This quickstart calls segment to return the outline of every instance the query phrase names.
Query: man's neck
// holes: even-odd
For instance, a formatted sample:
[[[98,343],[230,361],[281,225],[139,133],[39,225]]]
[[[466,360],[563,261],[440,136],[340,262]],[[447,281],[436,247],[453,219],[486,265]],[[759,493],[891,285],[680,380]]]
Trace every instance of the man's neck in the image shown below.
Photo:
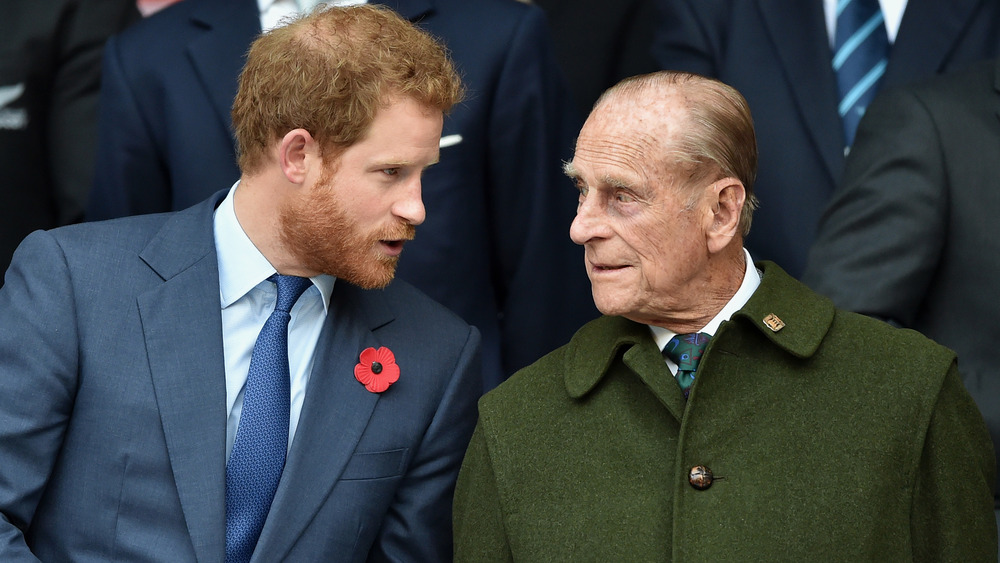
[[[238,223],[252,243],[271,264],[277,272],[286,275],[295,275],[309,277],[316,274],[302,270],[298,265],[293,254],[284,243],[281,233],[280,211],[283,206],[283,200],[273,195],[274,188],[272,180],[262,175],[242,176],[234,194],[234,209]]]
[[[727,305],[737,293],[744,282],[747,267],[753,267],[748,262],[741,244],[737,244],[734,251],[727,252],[725,256],[720,256],[709,270],[709,274],[703,277],[704,283],[691,286],[692,295],[686,300],[695,304],[687,309],[671,311],[666,315],[650,319],[631,319],[645,324],[663,327],[678,334],[697,332],[707,326]]]

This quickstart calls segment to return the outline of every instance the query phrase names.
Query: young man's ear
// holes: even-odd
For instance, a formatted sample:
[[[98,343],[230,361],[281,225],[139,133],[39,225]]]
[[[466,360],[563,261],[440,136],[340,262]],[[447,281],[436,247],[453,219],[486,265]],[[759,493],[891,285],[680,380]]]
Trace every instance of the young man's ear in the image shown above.
[[[309,132],[301,128],[297,128],[286,133],[280,142],[278,149],[278,160],[284,175],[292,183],[300,184],[304,182],[310,165],[318,155],[316,143]]]

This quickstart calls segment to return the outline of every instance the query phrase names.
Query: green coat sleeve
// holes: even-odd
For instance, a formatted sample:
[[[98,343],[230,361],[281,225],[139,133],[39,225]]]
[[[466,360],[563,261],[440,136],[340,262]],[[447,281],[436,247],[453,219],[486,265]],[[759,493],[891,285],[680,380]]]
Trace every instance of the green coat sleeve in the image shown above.
[[[954,362],[944,380],[928,425],[915,481],[912,517],[913,560],[917,562],[964,561],[997,562],[997,533],[992,502],[996,468],[992,444],[982,417],[961,382]]]
[[[509,562],[513,560],[504,529],[500,498],[482,423],[481,421],[475,430],[461,468],[456,488],[453,516],[454,521],[455,563],[474,562],[478,563],[495,562]]]

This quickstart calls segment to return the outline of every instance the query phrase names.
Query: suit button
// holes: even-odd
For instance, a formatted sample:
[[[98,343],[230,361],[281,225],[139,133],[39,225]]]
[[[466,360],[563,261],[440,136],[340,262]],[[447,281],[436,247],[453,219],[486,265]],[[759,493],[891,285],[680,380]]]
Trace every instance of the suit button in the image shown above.
[[[712,486],[713,480],[713,475],[711,470],[704,466],[699,465],[691,468],[689,472],[689,482],[694,489],[701,490],[705,490]]]

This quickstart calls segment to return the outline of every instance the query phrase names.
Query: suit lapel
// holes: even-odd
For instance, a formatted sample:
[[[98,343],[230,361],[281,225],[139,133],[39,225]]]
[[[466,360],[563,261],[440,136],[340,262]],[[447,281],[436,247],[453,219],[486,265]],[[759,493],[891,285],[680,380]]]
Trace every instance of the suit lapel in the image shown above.
[[[967,28],[981,0],[951,0],[944,2],[937,0],[910,0],[906,7],[895,42],[892,48],[882,87],[904,84],[918,78],[941,72],[946,65],[948,56],[962,37],[963,30]]]
[[[203,3],[191,16],[191,24],[206,31],[187,46],[187,54],[223,126],[233,138],[230,114],[231,107],[237,91],[238,77],[245,61],[245,54],[250,44],[261,31],[258,8],[254,0],[216,0]]]
[[[139,256],[165,280],[163,284],[139,296],[138,304],[155,396],[159,410],[170,462],[186,523],[199,561],[216,561],[225,549],[224,475],[225,471],[226,399],[218,272],[212,225],[213,202],[207,202],[173,216]]]
[[[383,304],[377,291],[365,291],[338,279],[332,296],[328,315],[316,349],[316,356],[309,382],[299,424],[277,492],[254,555],[254,561],[282,561],[325,502],[351,457],[379,399],[379,395],[368,391],[354,378],[354,369],[361,351],[369,346],[378,347],[379,343],[372,331],[392,320],[392,314]]]
[[[830,131],[842,131],[842,125],[837,111],[838,103],[836,80],[832,67],[832,57],[821,2],[796,0],[757,0],[760,15],[775,46],[779,59],[796,102],[796,107],[824,161],[831,178],[838,178],[843,164],[844,139],[842,133],[830,135]]]

